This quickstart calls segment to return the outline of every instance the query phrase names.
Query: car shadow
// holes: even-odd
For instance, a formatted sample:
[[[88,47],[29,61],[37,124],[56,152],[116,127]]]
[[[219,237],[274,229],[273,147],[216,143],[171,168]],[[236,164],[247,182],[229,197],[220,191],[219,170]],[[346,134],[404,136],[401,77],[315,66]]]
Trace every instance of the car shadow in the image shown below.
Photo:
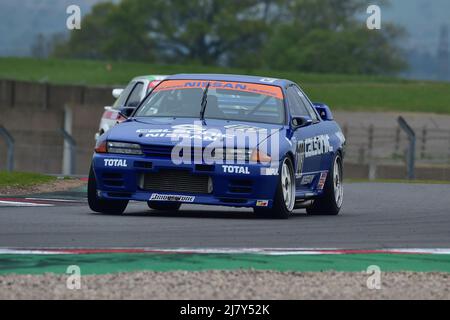
[[[258,215],[251,211],[229,211],[220,210],[215,211],[205,210],[180,209],[179,211],[160,211],[150,209],[145,211],[125,213],[124,216],[143,217],[153,217],[176,218],[189,218],[212,219],[222,219],[245,220],[283,220]],[[289,218],[299,218],[307,216],[304,210],[295,210],[293,215]]]

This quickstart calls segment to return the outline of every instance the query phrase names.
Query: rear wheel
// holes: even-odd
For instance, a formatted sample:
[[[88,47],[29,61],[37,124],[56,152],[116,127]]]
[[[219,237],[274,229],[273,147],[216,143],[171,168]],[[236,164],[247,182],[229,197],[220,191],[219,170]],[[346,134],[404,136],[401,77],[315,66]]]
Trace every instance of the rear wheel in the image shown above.
[[[314,200],[312,205],[307,208],[307,213],[311,215],[338,215],[340,211],[343,201],[343,164],[342,159],[339,153],[337,153],[334,159],[333,165],[329,173],[325,184],[323,196]]]
[[[91,166],[90,170],[88,184],[88,202],[89,206],[92,211],[105,214],[116,215],[121,215],[125,210],[128,204],[128,200],[110,200],[102,199],[97,196],[97,187],[95,175],[93,170]]]
[[[163,211],[177,211],[180,209],[181,205],[181,203],[161,203],[152,201],[148,201],[147,203],[149,208],[154,210]]]
[[[275,197],[273,205],[271,209],[261,208],[254,208],[254,210],[258,215],[281,219],[287,219],[293,211],[295,203],[295,195],[296,191],[295,180],[295,176],[292,162],[289,157],[285,157],[282,163],[280,168],[279,179]]]

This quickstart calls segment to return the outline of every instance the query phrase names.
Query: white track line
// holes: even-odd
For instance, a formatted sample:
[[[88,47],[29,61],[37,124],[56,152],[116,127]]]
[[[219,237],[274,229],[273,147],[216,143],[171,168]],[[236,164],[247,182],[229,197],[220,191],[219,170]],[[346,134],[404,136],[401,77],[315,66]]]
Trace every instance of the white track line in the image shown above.
[[[81,200],[77,200],[61,199],[43,198],[25,198],[26,200],[37,201],[43,201],[60,202],[77,202]]]
[[[190,249],[186,248],[172,249],[144,248],[134,248],[134,250],[143,250],[137,253],[185,253],[208,254],[245,254],[280,255],[329,255],[352,254],[357,254],[361,251],[367,254],[376,253],[388,253],[411,254],[431,254],[450,255],[450,249],[423,249],[419,248],[415,249],[383,249],[361,250],[329,249],[316,248],[316,249],[293,248],[289,249],[269,248],[250,248],[238,249],[228,248],[214,249],[198,248]],[[89,249],[77,248],[56,248],[34,249],[22,249],[0,248],[0,254],[77,254],[76,251],[83,250],[89,251]],[[110,248],[104,249],[101,248],[97,249],[93,249],[98,253],[108,253],[109,250],[119,250],[114,253],[120,253],[120,250],[123,250],[125,254],[131,248]],[[100,251],[105,250],[104,252]]]
[[[38,206],[45,207],[54,206],[51,204],[44,204],[28,202],[22,202],[10,201],[6,201],[0,200],[0,206],[6,206],[25,207],[33,207]]]

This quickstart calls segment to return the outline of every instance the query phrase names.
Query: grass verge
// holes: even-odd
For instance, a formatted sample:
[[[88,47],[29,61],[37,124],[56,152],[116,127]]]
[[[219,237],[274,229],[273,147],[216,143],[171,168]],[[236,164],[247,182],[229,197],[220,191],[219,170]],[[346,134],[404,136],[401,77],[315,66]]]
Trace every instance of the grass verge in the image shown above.
[[[26,187],[51,182],[56,180],[56,177],[36,173],[20,172],[12,172],[0,171],[0,187]]]
[[[312,100],[324,102],[330,105],[335,110],[362,111],[389,111],[450,113],[450,83],[443,83],[427,81],[413,81],[396,78],[360,75],[315,74],[295,72],[280,72],[268,70],[252,70],[196,65],[159,65],[143,63],[78,60],[67,60],[51,59],[43,60],[28,58],[0,58],[0,78],[36,81],[64,84],[109,85],[125,85],[133,76],[149,74],[205,73],[226,73],[259,75],[263,76],[289,79],[302,85]]]
[[[377,265],[384,271],[444,272],[450,273],[450,255],[442,254],[374,254],[290,255],[225,254],[156,254],[142,253],[132,254],[114,253],[110,254],[87,254],[83,255],[63,254],[59,255],[7,254],[0,255],[0,275],[7,274],[40,274],[49,273],[65,274],[69,265],[78,265],[84,274],[102,274],[122,272],[149,271],[174,271],[178,270],[191,271],[248,269],[285,271],[314,272],[334,271],[359,272],[366,270],[370,265]]]

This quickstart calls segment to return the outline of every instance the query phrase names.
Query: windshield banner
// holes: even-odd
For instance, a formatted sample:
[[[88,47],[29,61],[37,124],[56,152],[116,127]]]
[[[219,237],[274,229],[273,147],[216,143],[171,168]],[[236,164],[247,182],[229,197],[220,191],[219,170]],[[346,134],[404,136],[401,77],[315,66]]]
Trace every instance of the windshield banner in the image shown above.
[[[282,100],[283,96],[281,89],[277,86],[261,84],[250,83],[221,81],[217,81],[211,80],[212,81],[200,80],[167,80],[161,82],[154,90],[155,92],[162,91],[180,89],[205,88],[209,82],[210,84],[210,89],[217,89],[239,91],[263,95],[270,96]]]

